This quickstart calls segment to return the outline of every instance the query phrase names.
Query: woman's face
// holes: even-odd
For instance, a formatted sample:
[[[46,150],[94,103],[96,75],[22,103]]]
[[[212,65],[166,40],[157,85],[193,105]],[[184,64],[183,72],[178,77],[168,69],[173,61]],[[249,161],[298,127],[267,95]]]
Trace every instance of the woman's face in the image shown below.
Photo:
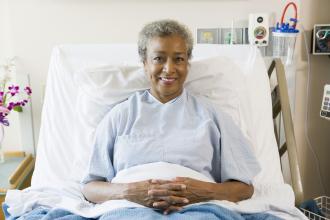
[[[151,85],[151,94],[161,102],[165,103],[178,96],[182,93],[184,81],[185,81],[188,71],[188,59],[186,43],[180,36],[174,35],[175,36],[159,37],[155,37],[150,40],[147,46],[147,56],[144,62],[144,68],[147,75],[150,81]]]

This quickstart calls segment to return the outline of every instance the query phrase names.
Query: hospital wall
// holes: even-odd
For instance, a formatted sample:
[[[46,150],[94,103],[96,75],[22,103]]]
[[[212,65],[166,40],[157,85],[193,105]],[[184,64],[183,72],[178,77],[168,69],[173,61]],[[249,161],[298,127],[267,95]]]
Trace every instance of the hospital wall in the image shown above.
[[[247,19],[249,13],[260,12],[270,13],[272,17],[271,22],[274,22],[274,17],[278,20],[283,8],[288,1],[284,0],[177,0],[141,0],[137,1],[131,0],[55,0],[0,0],[0,58],[16,55],[22,72],[29,73],[33,92],[32,100],[34,132],[35,140],[38,140],[42,107],[43,92],[47,77],[47,72],[51,51],[55,45],[67,43],[134,43],[137,39],[137,33],[146,22],[161,18],[172,18],[177,19],[185,23],[194,31],[199,27],[229,27],[233,19],[238,22]],[[311,119],[308,125],[313,147],[319,156],[321,169],[328,196],[330,192],[330,178],[325,169],[330,166],[330,161],[325,157],[330,154],[329,139],[330,123],[319,118],[318,114],[323,84],[329,81],[329,59],[325,57],[312,57],[313,74],[311,99],[312,103],[309,108]],[[306,56],[297,56],[297,63],[298,68],[296,82],[296,92],[295,125],[297,141],[299,145],[299,154],[307,197],[312,197],[323,194],[317,173],[316,163],[312,157],[309,148],[307,147],[303,130],[304,124],[306,80],[307,71]],[[311,0],[297,0],[300,9],[304,14],[303,22],[307,30],[311,30],[314,23],[329,22],[329,16],[322,7],[322,3],[326,9],[329,4],[329,0],[319,0],[321,13],[312,7]],[[23,133],[14,132],[18,129],[14,119],[10,129],[7,133],[5,145],[6,149],[24,149],[22,142]],[[297,50],[300,54],[304,53],[302,41],[300,38],[297,45]],[[313,12],[313,17],[309,14]]]
[[[301,0],[300,9],[301,19],[301,24],[300,29],[305,28],[306,34],[300,34],[298,40],[296,49],[297,55],[296,90],[295,116],[294,125],[297,143],[299,150],[300,161],[303,161],[300,165],[303,172],[303,181],[306,192],[306,197],[313,197],[324,194],[330,196],[330,173],[329,171],[330,163],[329,159],[330,155],[330,122],[319,117],[323,93],[324,84],[330,84],[330,58],[327,56],[322,56],[310,55],[310,60],[309,64],[306,54],[305,35],[307,42],[307,47],[310,48],[311,44],[311,37],[314,24],[330,24],[330,0]],[[309,101],[306,93],[308,81],[308,72],[310,72],[310,88]],[[319,164],[315,163],[315,158],[319,159]],[[308,108],[305,107],[308,100]],[[306,121],[306,112],[308,116]]]

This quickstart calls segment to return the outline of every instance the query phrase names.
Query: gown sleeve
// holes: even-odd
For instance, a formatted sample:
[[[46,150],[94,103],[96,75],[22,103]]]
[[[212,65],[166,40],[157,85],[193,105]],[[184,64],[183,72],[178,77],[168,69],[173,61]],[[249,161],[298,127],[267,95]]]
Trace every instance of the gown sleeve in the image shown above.
[[[92,181],[106,181],[110,182],[115,175],[115,171],[113,165],[113,151],[116,134],[115,123],[115,118],[111,110],[102,120],[97,127],[94,137],[94,142],[91,155],[89,162],[88,168],[83,179],[81,183],[85,184]]]
[[[240,181],[248,184],[252,184],[253,178],[260,172],[261,168],[250,143],[244,136],[241,130],[234,122],[229,115],[222,113],[218,114],[219,118],[220,134],[221,135],[220,142],[220,164],[221,182],[232,180]]]

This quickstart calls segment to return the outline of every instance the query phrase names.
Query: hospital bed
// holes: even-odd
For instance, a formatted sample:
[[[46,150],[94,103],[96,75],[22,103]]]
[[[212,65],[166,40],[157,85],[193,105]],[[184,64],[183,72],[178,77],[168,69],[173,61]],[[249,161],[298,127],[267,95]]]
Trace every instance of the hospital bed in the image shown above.
[[[12,190],[7,193],[6,203],[9,207],[8,211],[13,217],[29,211],[37,205],[43,205],[67,209],[75,213],[88,217],[95,217],[109,210],[125,206],[119,202],[106,205],[93,205],[85,201],[80,191],[79,183],[87,167],[87,163],[91,150],[93,135],[97,124],[113,105],[125,99],[135,91],[148,88],[148,84],[144,76],[137,52],[137,46],[132,44],[115,44],[111,45],[63,45],[55,47],[52,53],[43,108],[35,169],[32,180],[31,187],[22,191]],[[275,60],[268,71],[270,75],[275,67],[279,85],[274,91],[279,91],[280,99],[274,99],[274,114],[278,114],[280,105],[283,114],[287,144],[279,150],[287,149],[290,162],[290,168],[293,189],[284,182],[280,164],[280,159],[273,125],[271,93],[266,67],[258,49],[248,45],[195,45],[189,73],[185,86],[195,94],[202,95],[210,99],[216,107],[229,114],[240,128],[251,143],[262,169],[254,181],[255,193],[251,199],[237,204],[219,201],[215,203],[240,212],[267,212],[284,218],[297,219],[304,219],[302,213],[294,207],[295,197],[298,204],[303,197],[296,149],[283,66],[279,60]],[[153,177],[162,178],[159,173],[168,173],[167,166],[162,166],[163,171],[156,174],[152,173],[152,168],[149,174]]]

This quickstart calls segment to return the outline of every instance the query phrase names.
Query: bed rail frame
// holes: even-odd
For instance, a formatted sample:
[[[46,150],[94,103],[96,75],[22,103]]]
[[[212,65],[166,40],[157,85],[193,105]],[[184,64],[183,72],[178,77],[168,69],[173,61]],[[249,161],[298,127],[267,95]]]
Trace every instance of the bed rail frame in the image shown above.
[[[272,92],[272,97],[273,115],[275,135],[279,149],[280,159],[286,151],[288,153],[290,172],[293,190],[295,195],[295,202],[296,206],[300,204],[303,200],[303,190],[300,172],[298,160],[297,149],[293,126],[290,106],[289,101],[288,91],[284,67],[280,59],[274,59],[271,64],[268,70],[268,75],[270,79],[274,70],[276,70],[277,85]],[[279,114],[282,114],[285,137],[285,141],[281,147],[280,144],[279,134],[280,135],[277,131],[277,124],[274,122]]]

